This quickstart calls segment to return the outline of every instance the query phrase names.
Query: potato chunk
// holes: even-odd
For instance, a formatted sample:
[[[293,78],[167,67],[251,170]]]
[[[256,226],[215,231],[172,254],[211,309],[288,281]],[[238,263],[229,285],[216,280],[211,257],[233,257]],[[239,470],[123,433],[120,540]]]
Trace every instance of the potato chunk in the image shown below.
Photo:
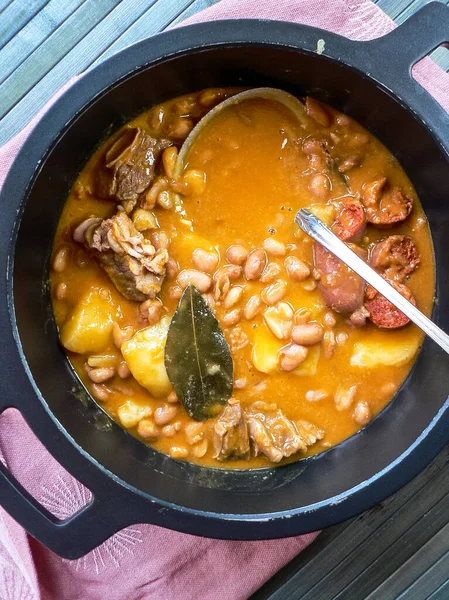
[[[280,341],[275,337],[264,327],[260,327],[255,330],[251,358],[252,363],[256,369],[264,373],[273,373],[279,371],[279,350],[285,345],[285,341]]]
[[[397,342],[367,342],[359,342],[354,345],[353,352],[350,361],[351,366],[355,366],[367,368],[372,368],[382,366],[400,366],[404,365],[413,359],[419,347],[418,341],[406,342],[401,343]]]
[[[318,343],[317,345],[310,347],[306,359],[302,362],[300,366],[293,370],[292,373],[298,376],[312,376],[316,375],[317,371],[317,367],[320,355],[320,346]]]
[[[68,350],[81,354],[92,352],[101,352],[108,344],[113,324],[114,305],[109,292],[103,289],[93,289],[83,296],[75,307],[62,327],[60,335],[62,345]]]
[[[135,426],[144,418],[152,416],[152,411],[151,407],[138,404],[131,399],[128,399],[124,404],[119,407],[117,411],[117,415],[122,425],[126,428],[130,428]]]
[[[164,353],[167,335],[170,322],[170,318],[165,316],[156,324],[139,331],[130,339],[124,342],[121,347],[122,354],[134,378],[154,396],[159,397],[167,396],[172,389],[172,387],[167,375],[164,362]]]

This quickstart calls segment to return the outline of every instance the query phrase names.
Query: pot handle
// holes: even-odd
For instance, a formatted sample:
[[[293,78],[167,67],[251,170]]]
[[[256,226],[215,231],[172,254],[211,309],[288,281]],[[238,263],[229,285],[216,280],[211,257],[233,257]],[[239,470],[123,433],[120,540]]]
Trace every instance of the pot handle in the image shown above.
[[[449,42],[449,7],[441,2],[430,2],[411,16],[402,24],[384,36],[364,43],[370,46],[377,56],[373,57],[376,63],[382,65],[383,71],[388,70],[393,77],[397,77],[399,66],[403,72],[404,66],[410,74],[413,65],[439,46]]]
[[[105,520],[104,502],[99,501],[93,496],[90,502],[80,510],[66,520],[60,520],[53,515],[34,498],[17,480],[0,460],[0,504],[26,531],[43,544],[64,558],[75,559],[80,557],[99,545],[116,532],[130,524],[128,519],[122,522],[123,508],[118,504],[114,507],[120,494],[111,494],[107,500],[109,517]]]

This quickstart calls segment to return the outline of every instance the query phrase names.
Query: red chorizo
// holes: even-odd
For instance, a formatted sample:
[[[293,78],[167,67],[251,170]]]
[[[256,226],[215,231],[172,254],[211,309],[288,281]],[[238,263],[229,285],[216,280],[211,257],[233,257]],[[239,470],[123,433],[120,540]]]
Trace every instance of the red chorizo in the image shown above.
[[[333,254],[319,244],[314,243],[314,260],[315,268],[320,272],[320,277],[318,287],[327,306],[340,313],[347,314],[352,313],[363,305],[365,286],[365,281],[351,270]],[[368,259],[366,251],[354,245],[349,246],[364,260]]]
[[[333,203],[336,209],[336,215],[335,220],[332,226],[332,230],[342,241],[358,241],[363,237],[366,227],[366,218],[364,209],[362,203],[357,199],[351,196],[347,196]]]
[[[378,179],[364,184],[362,201],[365,208],[367,220],[378,228],[386,228],[401,222],[405,220],[409,215],[413,207],[413,199],[405,194],[402,189],[397,186],[390,186],[384,176]]]
[[[391,235],[376,244],[372,249],[369,262],[371,266],[388,279],[396,281],[400,283],[416,269],[420,262],[420,257],[419,252],[412,238],[407,235]]]
[[[366,292],[366,298],[365,307],[369,314],[369,318],[373,324],[382,329],[395,329],[403,327],[409,323],[410,319],[376,290],[369,285]],[[390,282],[397,291],[413,304],[417,305],[410,290],[405,285],[395,282]]]

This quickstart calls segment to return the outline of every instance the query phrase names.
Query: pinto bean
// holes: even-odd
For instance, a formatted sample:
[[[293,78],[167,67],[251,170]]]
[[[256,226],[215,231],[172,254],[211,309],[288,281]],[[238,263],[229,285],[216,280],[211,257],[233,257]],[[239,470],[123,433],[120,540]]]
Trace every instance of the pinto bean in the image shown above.
[[[307,139],[303,142],[302,149],[305,154],[310,155],[321,155],[324,151],[324,145],[322,141],[316,138],[311,137]]]
[[[332,230],[342,241],[358,241],[363,237],[366,227],[366,220],[365,211],[362,204],[358,199],[348,196],[333,203],[336,209],[336,214],[334,222],[332,226]]]
[[[368,313],[368,317],[373,324],[382,329],[395,329],[403,327],[409,323],[410,319],[383,296],[370,286],[367,289],[367,299],[364,306]],[[408,287],[396,282],[390,282],[396,290],[414,305],[417,305]]]
[[[278,303],[286,294],[288,285],[286,281],[282,280],[277,280],[276,282],[267,287],[262,290],[261,294],[261,298],[264,303],[268,305],[272,306]]]
[[[292,339],[296,344],[304,346],[310,346],[318,343],[322,341],[324,334],[322,326],[316,322],[310,322],[301,325],[297,325],[293,327],[292,332]]]
[[[206,108],[210,108],[214,106],[224,98],[224,92],[220,89],[212,88],[203,90],[198,97],[198,101],[200,105]]]
[[[325,127],[329,127],[332,122],[332,117],[328,110],[318,101],[311,97],[307,97],[305,101],[306,111],[308,116],[315,120],[316,122]]]
[[[222,321],[225,327],[230,327],[235,325],[241,320],[243,313],[243,309],[238,308],[240,309],[235,309],[226,314],[222,319]]]
[[[335,338],[336,342],[337,345],[341,347],[342,346],[346,343],[349,337],[347,333],[341,332],[337,334]]]
[[[167,425],[171,421],[173,420],[176,415],[178,410],[176,405],[170,404],[166,404],[158,407],[154,412],[154,421],[156,425],[161,426]]]
[[[200,271],[193,269],[185,269],[180,272],[176,280],[179,286],[184,289],[190,284],[194,285],[200,293],[204,293],[208,291],[212,284],[212,280],[210,276]]]
[[[294,325],[301,325],[307,323],[311,320],[312,312],[310,308],[309,308],[304,307],[297,310],[294,315],[293,321]]]
[[[183,292],[183,288],[177,285],[173,285],[175,286],[171,286],[168,290],[168,297],[174,300],[179,300],[181,297]]]
[[[185,434],[186,440],[189,445],[194,445],[200,442],[204,437],[204,424],[200,422],[195,422],[188,424],[185,428]]]
[[[328,359],[332,357],[335,351],[336,346],[336,342],[335,335],[334,331],[330,330],[325,332],[323,338],[322,344],[323,346],[324,356]]]
[[[157,427],[151,419],[145,418],[138,422],[137,428],[137,432],[141,437],[147,441],[156,441],[159,437],[159,431]]]
[[[216,251],[210,252],[204,250],[200,248],[194,250],[192,256],[192,260],[195,267],[199,270],[209,274],[214,272],[218,264],[219,259],[218,255]]]
[[[65,282],[61,282],[56,286],[55,291],[55,295],[56,299],[60,300],[64,300],[66,298],[68,290],[67,284]]]
[[[352,154],[339,162],[338,169],[341,173],[345,173],[356,167],[360,166],[362,162],[362,156],[359,154]]]
[[[109,392],[107,388],[103,385],[99,384],[93,384],[90,389],[91,394],[95,400],[99,401],[100,402],[105,402],[108,400],[109,396]]]
[[[170,448],[169,453],[172,458],[179,459],[184,459],[188,458],[189,454],[189,452],[186,448],[178,446],[174,446]]]
[[[355,327],[361,327],[365,325],[366,324],[366,320],[369,315],[369,313],[363,305],[362,307],[358,309],[351,314],[349,318],[349,324]]]
[[[67,268],[69,260],[69,256],[70,250],[68,246],[63,246],[58,249],[55,255],[53,261],[53,270],[58,273],[61,273]]]
[[[371,411],[369,406],[366,401],[360,401],[355,405],[354,410],[353,417],[356,422],[362,426],[367,424],[371,419]]]
[[[146,321],[149,325],[153,325],[161,319],[163,307],[161,301],[158,299],[148,299],[140,304],[139,311],[141,320]]]
[[[189,118],[180,116],[174,119],[168,124],[167,131],[168,135],[172,138],[178,140],[184,140],[188,135],[193,128],[194,124],[193,120]]]
[[[223,308],[227,309],[231,308],[241,300],[243,293],[243,288],[240,286],[232,286],[228,292],[223,302]]]
[[[226,296],[231,286],[230,281],[228,275],[222,274],[215,280],[214,290],[214,294],[213,299],[217,302],[222,301]]]
[[[263,243],[263,247],[265,251],[273,256],[280,257],[285,256],[286,252],[286,248],[285,244],[279,241],[272,238],[266,238]]]
[[[247,380],[244,376],[243,378],[239,378],[234,380],[233,384],[233,388],[236,389],[245,389],[247,386]]]
[[[178,398],[175,391],[173,390],[167,397],[167,402],[173,404],[175,404],[179,402]]]
[[[95,383],[102,383],[112,378],[115,374],[115,369],[112,367],[100,367],[89,369],[88,374],[89,378]]]
[[[364,183],[362,201],[365,209],[367,221],[380,228],[390,227],[405,220],[411,212],[413,207],[413,198],[405,194],[402,189],[397,186],[391,186],[387,181],[386,177],[382,177],[373,181]]]
[[[163,191],[168,189],[169,183],[166,177],[159,177],[154,180],[153,184],[147,192],[145,196],[145,201],[143,204],[142,208],[149,210],[153,209],[155,207],[159,194]]]
[[[245,261],[248,255],[248,252],[245,247],[241,245],[236,244],[229,247],[226,252],[226,258],[230,263],[238,265],[242,265]]]
[[[324,390],[308,390],[305,395],[306,400],[310,402],[320,401],[328,398],[329,394]]]
[[[352,313],[362,306],[365,287],[365,282],[333,254],[319,244],[314,243],[314,259],[315,267],[321,272],[321,276],[318,286],[325,302],[330,308],[339,313]],[[366,251],[356,246],[350,246],[362,259],[366,260]]]
[[[353,404],[357,391],[357,385],[353,385],[352,387],[346,388],[342,386],[338,387],[335,394],[334,399],[337,411],[342,412],[340,411],[347,410]]]
[[[281,269],[277,263],[269,262],[265,268],[259,280],[263,283],[270,283],[276,280],[281,271]]]
[[[117,374],[118,374],[120,378],[125,379],[129,377],[130,377],[131,373],[126,361],[121,361],[117,369]]]
[[[158,196],[157,201],[158,206],[166,210],[169,210],[173,208],[175,200],[174,199],[173,193],[168,190],[162,190]]]
[[[312,176],[311,176],[308,187],[311,192],[318,198],[323,199],[327,197],[330,191],[331,187],[330,181],[327,175],[320,173],[318,173]]]
[[[166,267],[166,276],[168,280],[172,280],[176,278],[179,272],[179,266],[176,260],[171,257],[167,260]]]
[[[164,168],[166,174],[170,179],[173,178],[175,164],[176,164],[178,154],[178,150],[175,146],[171,146],[165,149],[162,154],[162,160]]]
[[[414,271],[419,266],[420,260],[419,252],[412,238],[407,235],[391,235],[386,238],[374,246],[371,253],[369,264],[388,279],[396,281],[400,283]]]
[[[122,344],[129,339],[134,335],[134,331],[132,327],[128,326],[122,328],[115,322],[112,331],[112,335],[113,341],[115,346],[120,349]]]
[[[256,316],[260,309],[262,304],[261,298],[257,295],[252,295],[249,299],[244,309],[244,316],[246,320],[252,320]]]
[[[162,436],[168,438],[172,437],[176,435],[176,430],[173,424],[169,424],[162,427],[161,432]]]
[[[304,361],[308,354],[308,349],[304,346],[299,345],[292,343],[280,350],[280,364],[281,370],[289,372],[295,369]]]
[[[193,456],[197,458],[201,458],[206,454],[208,447],[208,443],[207,439],[205,439],[202,441],[193,448],[192,451]]]
[[[261,275],[266,265],[267,261],[266,255],[264,249],[258,248],[250,252],[246,261],[244,268],[244,274],[246,279],[250,281],[258,279]]]
[[[327,328],[331,329],[336,326],[336,321],[335,317],[331,312],[327,312],[324,316],[324,324]]]
[[[241,276],[242,272],[242,268],[240,266],[231,264],[232,265],[225,265],[219,268],[215,273],[212,280],[217,281],[221,277],[225,276],[231,281],[237,279]]]

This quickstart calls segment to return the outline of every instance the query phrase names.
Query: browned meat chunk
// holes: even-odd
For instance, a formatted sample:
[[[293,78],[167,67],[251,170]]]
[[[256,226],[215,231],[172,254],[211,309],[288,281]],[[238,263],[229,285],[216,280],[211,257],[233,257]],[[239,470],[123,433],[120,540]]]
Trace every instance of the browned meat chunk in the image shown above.
[[[314,264],[320,275],[318,287],[326,304],[335,311],[344,314],[348,314],[352,313],[361,307],[363,303],[365,284],[364,280],[357,275],[333,254],[318,243],[314,243]],[[354,245],[349,246],[365,261],[367,257],[366,251]]]
[[[250,445],[246,420],[245,415],[241,407],[239,402],[231,398],[220,416],[215,423],[213,433],[214,451],[214,457],[223,460],[231,457],[238,458],[248,459],[250,455]]]
[[[413,199],[405,194],[402,189],[396,186],[392,187],[388,184],[386,178],[382,177],[374,181],[365,184],[362,201],[365,209],[368,222],[380,228],[389,227],[405,220],[409,215],[413,207]]]
[[[102,198],[113,199],[122,204],[127,214],[133,209],[139,198],[150,186],[154,178],[158,160],[161,152],[172,144],[169,140],[163,139],[158,140],[139,128],[127,128],[99,160],[99,168],[96,175],[95,186],[96,194]]]
[[[370,265],[387,278],[394,281],[401,282],[417,268],[420,262],[420,256],[417,248],[412,238],[406,235],[391,235],[375,245],[372,251],[370,259]]]
[[[152,244],[144,238],[142,234],[136,230],[132,222],[124,212],[119,212],[111,218],[103,220],[90,218],[82,222],[74,232],[74,239],[79,242],[83,242],[86,248],[90,250],[98,260],[100,265],[106,272],[120,293],[130,300],[143,301],[149,298],[153,298],[159,293],[165,274],[165,268],[168,258],[168,253],[166,249],[156,250]]]
[[[397,308],[376,290],[369,285],[366,292],[366,298],[365,307],[369,314],[368,318],[378,327],[384,329],[394,329],[403,327],[410,322],[409,318]],[[390,282],[397,291],[401,293],[404,297],[415,305],[416,303],[410,291],[405,285],[395,282]]]
[[[262,411],[258,402],[246,411],[242,410],[237,400],[231,399],[214,426],[214,436],[215,458],[222,460],[230,457],[239,458],[249,458],[250,454],[255,455],[264,454],[270,461],[275,463],[300,451],[304,452],[307,448],[323,438],[325,432],[305,421],[294,422],[286,417],[281,410]]]
[[[363,206],[358,199],[349,196],[333,203],[336,209],[336,215],[335,220],[332,226],[332,230],[342,241],[358,241],[363,237],[366,227],[366,218]]]

